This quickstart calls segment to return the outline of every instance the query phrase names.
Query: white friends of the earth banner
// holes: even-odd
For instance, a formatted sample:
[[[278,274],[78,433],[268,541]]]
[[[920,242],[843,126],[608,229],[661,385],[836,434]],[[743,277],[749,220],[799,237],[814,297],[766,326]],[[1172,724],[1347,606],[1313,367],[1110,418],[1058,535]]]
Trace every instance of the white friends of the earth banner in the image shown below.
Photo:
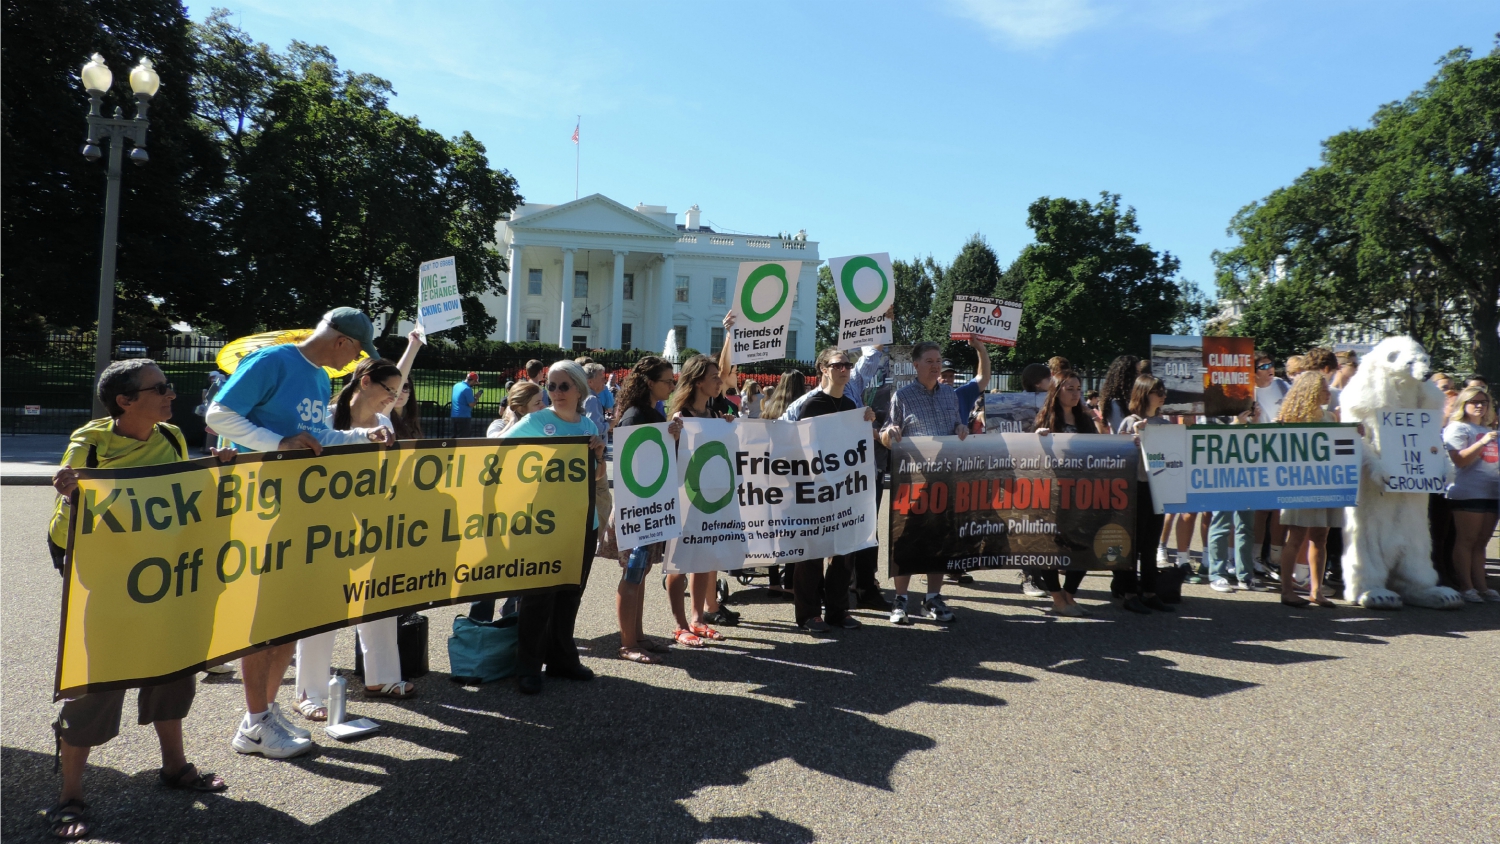
[[[841,349],[851,349],[862,346],[890,344],[893,339],[892,317],[895,294],[894,274],[887,252],[834,258],[830,260],[830,267],[840,307],[839,335],[836,346]]]
[[[683,419],[680,448],[687,460],[679,462],[682,536],[668,544],[665,571],[678,573],[725,570],[802,561],[849,553],[876,545],[874,442],[871,424],[865,421],[863,408],[800,421]]]
[[[733,308],[737,316],[727,339],[731,346],[731,364],[739,364],[786,358],[787,332],[802,261],[779,262],[744,262],[739,265]]]
[[[423,262],[419,267],[419,286],[417,326],[425,335],[464,325],[464,319],[455,266],[455,257],[449,257]]]
[[[1386,491],[1418,493],[1443,492],[1446,486],[1447,459],[1442,439],[1444,421],[1441,413],[1434,410],[1408,409],[1378,410],[1378,441],[1380,462],[1387,476]]]
[[[651,543],[676,538],[682,534],[678,498],[678,470],[676,456],[677,444],[668,433],[666,423],[619,428],[615,430],[614,485],[615,529],[619,548],[635,548]]]
[[[1005,346],[1015,346],[1020,325],[1022,308],[1019,303],[995,298],[971,296],[956,296],[953,303],[950,339],[963,341],[974,340]]]
[[[1358,502],[1363,442],[1353,424],[1320,423],[1216,426],[1208,425],[1151,425],[1138,428],[1156,512],[1167,513],[1319,508],[1355,506]]]

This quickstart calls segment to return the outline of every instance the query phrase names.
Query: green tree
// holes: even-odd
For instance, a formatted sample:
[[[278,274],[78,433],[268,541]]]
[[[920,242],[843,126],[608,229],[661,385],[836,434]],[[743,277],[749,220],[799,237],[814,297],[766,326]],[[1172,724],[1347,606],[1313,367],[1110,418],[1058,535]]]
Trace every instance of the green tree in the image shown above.
[[[173,305],[178,293],[222,274],[221,256],[213,244],[213,228],[200,211],[223,183],[223,162],[211,139],[192,121],[191,79],[197,65],[187,15],[178,0],[136,0],[130,3],[77,0],[4,0],[3,74],[0,78],[0,156],[4,162],[0,199],[0,273],[6,281],[2,317],[7,348],[27,342],[42,330],[92,330],[96,319],[106,168],[81,156],[88,100],[77,79],[80,66],[97,50],[115,73],[113,89],[104,97],[106,114],[119,106],[127,117],[135,113],[127,76],[140,57],[151,58],[161,78],[161,88],[150,104],[149,164],[127,168],[122,182],[117,269],[116,329],[120,337],[159,330],[181,316]]]
[[[1159,253],[1135,238],[1139,231],[1134,208],[1121,209],[1120,195],[1104,192],[1098,202],[1043,197],[1029,205],[1027,225],[1035,232],[1035,242],[1026,246],[993,292],[1014,297],[1018,290],[1023,310],[1017,345],[1009,356],[1014,361],[1036,361],[1060,354],[1079,368],[1103,368],[1120,353],[1148,354],[1150,333],[1168,333],[1190,313],[1190,285],[1176,278],[1180,261],[1169,253]]]
[[[935,290],[931,306],[923,323],[922,339],[944,343],[946,356],[969,360],[973,358],[972,350],[967,344],[950,342],[953,303],[957,295],[991,296],[1001,280],[1001,271],[995,253],[981,234],[975,232],[966,243],[951,265],[934,278]]]
[[[837,345],[840,308],[829,264],[823,263],[818,269],[816,312],[815,351]]]
[[[1453,50],[1439,62],[1439,72],[1419,91],[1377,110],[1369,127],[1342,132],[1324,141],[1321,164],[1234,216],[1228,231],[1240,241],[1234,248],[1215,255],[1220,295],[1244,299],[1247,312],[1274,311],[1283,303],[1299,303],[1325,326],[1346,322],[1381,333],[1391,330],[1416,336],[1443,366],[1473,365],[1492,379],[1500,378],[1499,308],[1500,290],[1500,47],[1476,60],[1468,49]]]
[[[909,262],[897,259],[892,262],[895,287],[895,305],[896,315],[893,326],[894,343],[898,345],[912,345],[925,339],[924,330],[931,311],[938,286],[944,275],[946,269],[930,255],[924,258],[914,258]],[[942,328],[942,336],[934,339],[946,340],[949,327],[945,324]]]

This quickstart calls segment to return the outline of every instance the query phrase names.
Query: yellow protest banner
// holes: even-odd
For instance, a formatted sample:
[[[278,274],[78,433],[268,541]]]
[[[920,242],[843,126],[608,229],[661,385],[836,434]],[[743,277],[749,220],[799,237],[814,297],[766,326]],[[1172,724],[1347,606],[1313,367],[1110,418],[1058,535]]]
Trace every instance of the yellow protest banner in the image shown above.
[[[318,457],[306,452],[246,454],[226,466],[207,460],[121,470],[81,470],[70,533],[55,695],[59,698],[165,679],[239,656],[255,648],[422,607],[509,593],[547,590],[579,582],[593,503],[593,469],[586,437],[535,440],[402,442],[386,450],[374,445],[331,448]]]

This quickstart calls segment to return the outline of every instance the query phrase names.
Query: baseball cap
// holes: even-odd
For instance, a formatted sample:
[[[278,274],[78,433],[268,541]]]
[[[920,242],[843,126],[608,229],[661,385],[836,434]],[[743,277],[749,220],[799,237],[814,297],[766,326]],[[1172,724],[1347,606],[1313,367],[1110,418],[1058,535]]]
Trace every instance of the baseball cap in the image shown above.
[[[467,374],[466,380],[478,380],[479,376],[477,372],[472,371]]]
[[[324,315],[324,319],[332,328],[358,342],[366,354],[377,359],[380,355],[373,342],[374,336],[374,327],[369,317],[357,309],[350,307],[338,307]]]
[[[945,358],[942,362],[942,367],[941,372],[954,371],[956,372],[956,368],[952,361]]]

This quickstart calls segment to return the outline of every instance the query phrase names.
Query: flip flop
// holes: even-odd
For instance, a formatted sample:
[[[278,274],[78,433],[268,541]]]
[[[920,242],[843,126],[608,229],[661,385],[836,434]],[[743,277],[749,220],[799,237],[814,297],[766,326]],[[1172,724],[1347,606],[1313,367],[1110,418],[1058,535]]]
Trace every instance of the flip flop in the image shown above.
[[[79,840],[89,836],[91,828],[87,821],[88,805],[81,800],[74,798],[47,810],[44,817],[51,835],[55,838],[66,840]]]
[[[417,696],[417,688],[414,684],[404,681],[385,684],[375,688],[365,687],[365,695],[366,699],[384,698],[402,700],[413,698]]]
[[[701,638],[716,641],[721,641],[724,637],[720,632],[705,624],[697,623],[692,623],[689,628],[691,632]]]
[[[649,653],[644,649],[640,647],[620,647],[619,652],[620,658],[629,661],[642,664],[657,664],[661,661]]]
[[[164,768],[159,771],[159,777],[163,786],[177,790],[190,790],[203,793],[216,793],[226,791],[228,786],[221,776],[211,773],[199,773],[193,763],[188,763],[173,776],[169,776]]]

